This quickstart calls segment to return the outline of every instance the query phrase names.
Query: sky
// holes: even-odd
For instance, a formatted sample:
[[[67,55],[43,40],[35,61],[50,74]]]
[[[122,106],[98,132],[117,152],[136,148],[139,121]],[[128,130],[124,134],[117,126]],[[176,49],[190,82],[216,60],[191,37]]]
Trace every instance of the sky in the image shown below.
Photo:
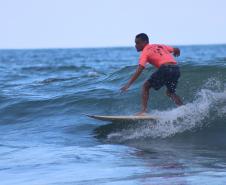
[[[222,44],[226,43],[226,0],[0,0],[0,48],[4,49],[41,48],[68,48],[101,47],[134,46],[134,38],[136,34],[144,32],[148,34],[152,43],[161,43],[175,45],[210,44]]]

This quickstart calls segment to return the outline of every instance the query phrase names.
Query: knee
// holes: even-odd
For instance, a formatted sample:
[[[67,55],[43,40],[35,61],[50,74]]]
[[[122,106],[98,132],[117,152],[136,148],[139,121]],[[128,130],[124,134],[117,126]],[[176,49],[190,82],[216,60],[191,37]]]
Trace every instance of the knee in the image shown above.
[[[149,90],[150,89],[150,85],[148,81],[146,81],[143,85],[143,90]]]
[[[170,97],[172,96],[172,93],[168,90],[166,90],[166,95]]]

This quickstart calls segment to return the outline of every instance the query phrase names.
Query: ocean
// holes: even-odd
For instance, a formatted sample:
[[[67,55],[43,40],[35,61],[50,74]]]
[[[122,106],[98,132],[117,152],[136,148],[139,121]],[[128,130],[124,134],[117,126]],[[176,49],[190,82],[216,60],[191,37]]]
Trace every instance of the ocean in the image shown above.
[[[138,62],[139,55],[133,47],[72,49],[0,50],[0,171],[1,185],[160,185],[226,185],[226,45],[195,45],[193,46],[178,46],[181,50],[181,55],[177,60],[181,70],[181,76],[177,89],[177,94],[181,96],[185,105],[178,108],[165,94],[165,87],[158,91],[150,90],[149,113],[160,118],[157,122],[146,122],[129,124],[104,122],[88,118],[83,114],[118,115],[130,115],[139,112],[141,107],[141,86],[155,69],[151,66],[147,67],[136,82],[131,87],[127,93],[120,93],[120,89],[129,79],[136,69]]]

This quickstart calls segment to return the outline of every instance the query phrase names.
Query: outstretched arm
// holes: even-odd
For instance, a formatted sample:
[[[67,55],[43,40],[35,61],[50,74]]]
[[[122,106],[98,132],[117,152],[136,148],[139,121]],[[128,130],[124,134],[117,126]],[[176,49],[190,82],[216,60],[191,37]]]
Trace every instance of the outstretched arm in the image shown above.
[[[122,87],[121,90],[123,92],[127,91],[132,84],[139,76],[142,72],[144,68],[143,66],[139,65],[136,71],[130,79],[129,82]]]
[[[173,55],[176,57],[180,56],[180,49],[178,48],[173,48]]]

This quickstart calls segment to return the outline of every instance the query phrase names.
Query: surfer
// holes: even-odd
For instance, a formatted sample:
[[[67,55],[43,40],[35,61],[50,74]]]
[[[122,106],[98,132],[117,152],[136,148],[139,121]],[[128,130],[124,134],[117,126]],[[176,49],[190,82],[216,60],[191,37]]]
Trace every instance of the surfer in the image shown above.
[[[180,70],[178,65],[172,54],[176,57],[180,56],[180,48],[174,48],[169,46],[157,44],[149,44],[149,40],[148,36],[144,33],[139,33],[141,34],[136,35],[135,40],[136,45],[135,46],[137,51],[140,52],[142,51],[141,56],[140,54],[139,64],[136,71],[130,79],[127,84],[124,85],[121,89],[122,92],[126,92],[135,80],[137,79],[144,69],[147,63],[154,65],[158,69],[152,74],[151,74],[150,78],[144,82],[142,89],[142,107],[141,111],[136,115],[143,115],[147,112],[147,108],[149,96],[149,91],[151,88],[155,90],[159,90],[162,86],[166,86],[167,90],[166,91],[166,95],[174,101],[177,106],[183,105],[180,97],[175,93],[178,80],[180,76]]]

